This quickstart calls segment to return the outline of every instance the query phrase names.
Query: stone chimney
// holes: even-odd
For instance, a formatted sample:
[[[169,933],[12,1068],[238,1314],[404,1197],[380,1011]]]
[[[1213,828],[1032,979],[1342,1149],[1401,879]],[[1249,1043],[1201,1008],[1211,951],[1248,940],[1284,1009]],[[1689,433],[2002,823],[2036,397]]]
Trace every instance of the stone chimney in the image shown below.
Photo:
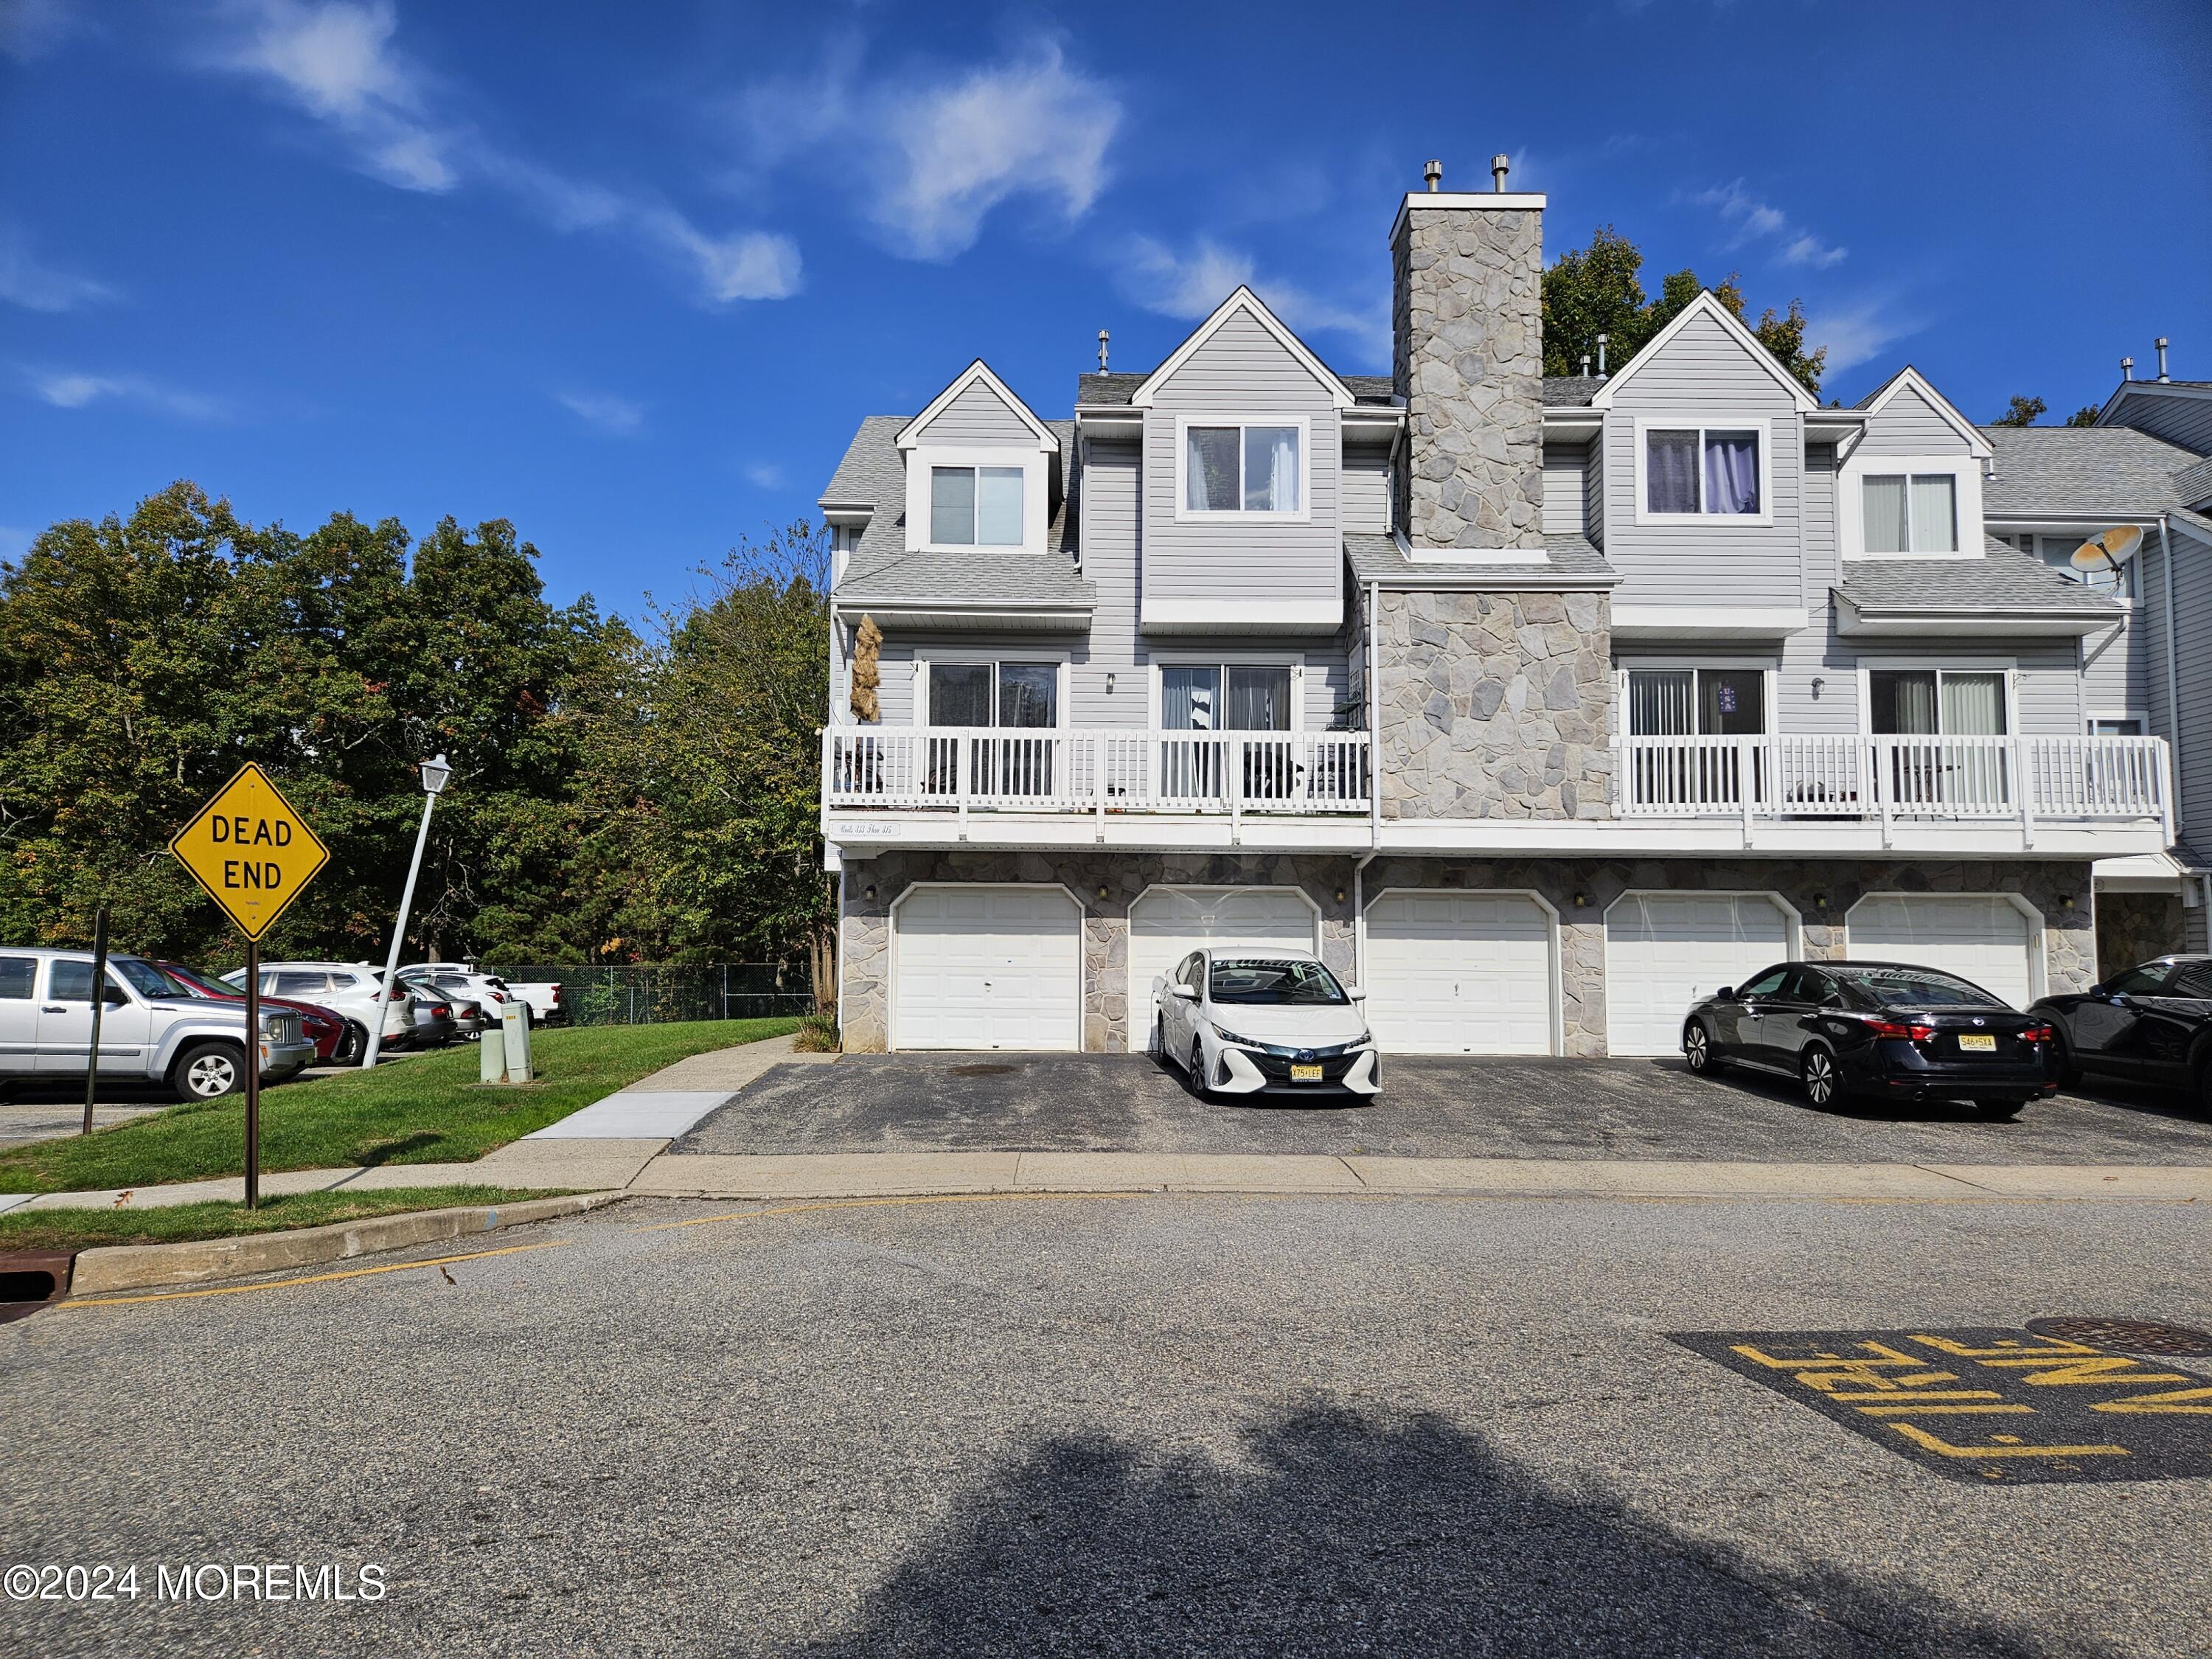
[[[1543,545],[1541,433],[1541,193],[1442,193],[1432,180],[1430,191],[1407,193],[1392,228],[1394,387],[1407,402],[1410,442],[1401,522],[1415,550],[1534,549]]]

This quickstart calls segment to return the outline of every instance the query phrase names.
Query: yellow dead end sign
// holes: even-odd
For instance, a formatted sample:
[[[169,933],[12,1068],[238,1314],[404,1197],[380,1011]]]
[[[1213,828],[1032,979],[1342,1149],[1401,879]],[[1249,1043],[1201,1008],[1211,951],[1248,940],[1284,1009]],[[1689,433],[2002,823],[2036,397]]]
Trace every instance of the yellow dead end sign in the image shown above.
[[[248,763],[171,840],[170,850],[202,884],[248,940],[258,941],[328,860],[329,851],[258,765]]]

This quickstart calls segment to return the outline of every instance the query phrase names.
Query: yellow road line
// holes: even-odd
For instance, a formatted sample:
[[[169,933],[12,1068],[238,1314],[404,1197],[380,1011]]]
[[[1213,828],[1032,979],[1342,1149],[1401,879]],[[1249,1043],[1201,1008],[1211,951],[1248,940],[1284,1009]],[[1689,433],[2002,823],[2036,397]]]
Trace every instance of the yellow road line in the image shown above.
[[[556,1240],[422,1260],[311,1275],[270,1282],[136,1295],[67,1299],[53,1305],[58,1309],[64,1309],[202,1297],[267,1291],[446,1265],[459,1262],[559,1247],[571,1241]]]

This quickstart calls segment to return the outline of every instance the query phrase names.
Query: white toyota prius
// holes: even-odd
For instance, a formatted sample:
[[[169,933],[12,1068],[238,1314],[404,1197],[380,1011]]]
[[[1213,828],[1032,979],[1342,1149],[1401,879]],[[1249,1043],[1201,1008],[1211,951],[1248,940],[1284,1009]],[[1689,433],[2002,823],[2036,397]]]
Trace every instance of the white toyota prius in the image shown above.
[[[1183,1068],[1199,1093],[1316,1093],[1337,1091],[1370,1097],[1379,1090],[1378,1057],[1361,1007],[1363,992],[1345,988],[1328,968],[1308,952],[1226,945],[1193,951],[1154,984],[1156,1048]]]

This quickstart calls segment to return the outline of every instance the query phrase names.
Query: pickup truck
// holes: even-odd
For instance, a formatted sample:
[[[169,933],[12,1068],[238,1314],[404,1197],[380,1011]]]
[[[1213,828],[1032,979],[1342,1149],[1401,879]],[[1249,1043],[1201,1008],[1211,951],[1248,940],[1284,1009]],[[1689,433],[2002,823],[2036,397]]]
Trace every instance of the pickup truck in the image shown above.
[[[499,1008],[507,1001],[521,1000],[530,1007],[532,1026],[566,1025],[569,1016],[563,1002],[562,984],[551,981],[517,981],[487,974],[477,968],[457,963],[429,963],[413,965],[403,972],[428,975],[437,985],[453,994],[478,996],[489,1023],[497,1020]]]
[[[165,1085],[183,1103],[215,1099],[244,1087],[247,1032],[244,1007],[196,997],[149,960],[115,955],[108,961],[98,1067],[103,1077]],[[50,1082],[83,1075],[90,1048],[94,964],[91,952],[0,947],[0,1080]],[[294,1011],[263,1011],[256,1046],[261,1077],[272,1081],[294,1074],[313,1061],[315,1052]]]

